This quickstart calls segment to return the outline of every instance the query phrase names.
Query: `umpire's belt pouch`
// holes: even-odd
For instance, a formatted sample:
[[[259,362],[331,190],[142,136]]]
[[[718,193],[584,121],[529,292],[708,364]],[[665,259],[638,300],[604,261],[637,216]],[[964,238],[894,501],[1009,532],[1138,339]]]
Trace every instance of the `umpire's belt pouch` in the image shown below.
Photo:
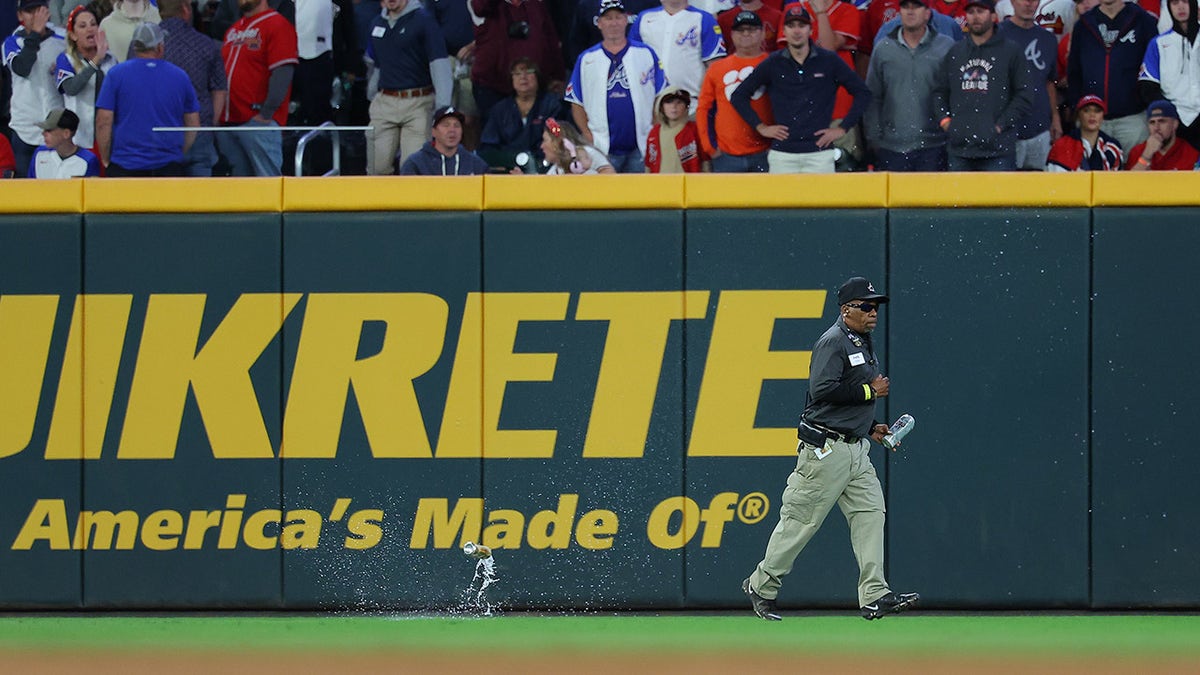
[[[827,438],[827,433],[808,424],[802,420],[797,429],[797,435],[798,439],[808,444],[819,448],[824,446]]]

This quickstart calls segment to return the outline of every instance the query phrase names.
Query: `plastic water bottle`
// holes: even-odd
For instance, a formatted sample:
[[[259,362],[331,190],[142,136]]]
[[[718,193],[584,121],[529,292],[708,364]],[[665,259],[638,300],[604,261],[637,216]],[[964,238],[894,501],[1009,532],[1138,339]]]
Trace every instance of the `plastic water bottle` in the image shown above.
[[[889,450],[893,450],[900,445],[902,440],[915,426],[915,420],[910,414],[903,414],[889,429],[889,433],[882,438],[882,445]]]

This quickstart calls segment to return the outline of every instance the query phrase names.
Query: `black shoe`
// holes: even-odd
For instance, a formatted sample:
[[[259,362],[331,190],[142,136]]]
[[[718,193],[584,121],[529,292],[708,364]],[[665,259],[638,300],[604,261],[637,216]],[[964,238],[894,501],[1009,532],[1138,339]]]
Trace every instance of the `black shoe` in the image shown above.
[[[874,602],[861,607],[863,619],[870,620],[881,618],[888,614],[893,614],[901,612],[917,604],[920,598],[919,594],[914,592],[897,594],[890,592]]]
[[[766,620],[773,621],[779,621],[783,619],[776,609],[776,600],[763,598],[753,591],[750,585],[750,579],[748,578],[742,582],[742,589],[749,597],[751,601],[752,607],[757,616]]]

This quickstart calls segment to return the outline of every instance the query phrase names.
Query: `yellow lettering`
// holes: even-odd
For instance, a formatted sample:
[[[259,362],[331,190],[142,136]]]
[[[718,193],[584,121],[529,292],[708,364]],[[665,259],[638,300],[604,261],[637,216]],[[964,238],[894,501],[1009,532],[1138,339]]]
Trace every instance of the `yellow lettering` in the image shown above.
[[[69,550],[70,542],[64,499],[38,499],[35,503],[12,545],[12,550],[31,550],[35,542],[43,540],[47,542],[51,550]]]
[[[730,492],[723,492],[714,496],[710,502],[708,507],[701,512],[701,519],[704,524],[704,530],[701,540],[701,548],[716,548],[720,546],[725,524],[732,521],[735,515],[734,510],[739,498],[738,493]]]
[[[709,296],[708,290],[682,292],[653,292],[581,293],[576,313],[577,320],[608,320],[609,326],[583,452],[583,457],[641,457],[644,453],[651,416],[658,387],[670,325],[673,320],[705,318]]]
[[[291,550],[299,548],[315,549],[318,544],[323,520],[321,514],[311,510],[292,510],[287,512],[286,517],[287,522],[284,526],[280,538],[281,548],[285,550]]]
[[[576,530],[576,539],[580,546],[589,550],[602,550],[611,548],[614,542],[613,537],[618,529],[618,517],[616,513],[608,510],[599,509],[588,512],[582,516]]]
[[[651,512],[647,526],[647,535],[650,542],[657,548],[671,550],[682,548],[688,543],[698,530],[700,518],[700,508],[695,501],[687,497],[680,496],[666,499],[659,503]],[[677,513],[681,515],[680,525],[673,534],[670,530],[672,517]]]
[[[378,509],[359,510],[352,514],[347,526],[349,533],[344,542],[344,548],[355,550],[362,550],[372,548],[381,541],[383,533],[381,525],[384,515],[383,511]]]
[[[552,429],[501,430],[499,424],[505,389],[509,381],[549,381],[553,378],[557,357],[555,353],[513,353],[517,331],[521,321],[561,321],[565,318],[569,293],[473,293],[468,295],[437,448],[437,457],[540,458],[551,458],[553,454],[557,431]]]
[[[195,510],[190,512],[183,546],[184,550],[198,550],[203,548],[205,536],[209,530],[219,526],[222,515],[222,511],[201,511]]]
[[[148,549],[162,551],[178,548],[179,536],[183,531],[183,518],[178,512],[170,510],[160,510],[152,513],[145,518],[142,525],[141,536],[142,544]]]
[[[198,352],[197,347],[205,303],[205,295],[157,295],[150,296],[118,454],[119,458],[164,459],[174,458],[185,401],[190,386],[204,422],[214,458],[269,458],[274,456],[249,370],[280,329],[285,318],[300,299],[300,294],[243,294]]]
[[[138,515],[133,511],[128,510],[115,513],[108,511],[80,511],[72,548],[78,550],[108,550],[112,548],[113,540],[116,534],[116,550],[132,550],[137,539],[139,520]]]
[[[280,509],[265,509],[252,514],[246,521],[243,534],[244,541],[249,547],[259,550],[269,550],[276,547],[278,540],[278,536],[267,536],[265,532],[267,525],[272,524],[277,526],[281,523],[282,515]]]
[[[527,535],[530,547],[538,550],[547,548],[566,549],[569,545],[579,498],[578,494],[562,494],[559,498],[559,504],[556,511],[547,510],[538,512],[530,519],[529,528]]]
[[[498,509],[489,513],[488,525],[483,531],[481,543],[494,549],[519,549],[521,545],[525,521],[524,515],[515,510],[505,509]]]
[[[461,498],[457,500],[453,512],[448,515],[448,500],[444,498],[421,498],[418,503],[410,545],[411,549],[423,549],[427,547],[430,534],[433,534],[434,548],[449,548],[455,546],[455,537],[459,538],[458,546],[470,541],[477,540],[482,526],[483,498]]]
[[[824,304],[825,291],[723,291],[720,295],[704,374],[699,393],[688,452],[688,456],[783,456],[793,454],[796,440],[794,428],[755,428],[754,424],[764,380],[804,379],[809,376],[810,351],[771,351],[770,345],[775,322],[780,319],[820,318]]]
[[[59,297],[55,295],[0,295],[0,380],[3,384],[0,388],[0,458],[14,455],[24,450],[31,441],[46,368]]]
[[[55,402],[55,411],[49,432],[45,454],[46,459],[99,459],[107,430],[118,372],[132,303],[132,295],[80,295],[76,299]]]
[[[247,495],[241,494],[232,494],[227,496],[226,507],[222,519],[218,539],[218,549],[232,549],[236,548],[239,533],[241,529],[241,523]]]
[[[373,457],[431,458],[432,450],[412,381],[434,366],[442,352],[448,320],[448,306],[442,298],[424,293],[378,293],[374,294],[311,294],[308,299],[284,420],[282,456],[333,458],[336,454],[349,389],[352,385]],[[364,323],[375,320],[387,325],[381,349],[371,356],[357,357]]]

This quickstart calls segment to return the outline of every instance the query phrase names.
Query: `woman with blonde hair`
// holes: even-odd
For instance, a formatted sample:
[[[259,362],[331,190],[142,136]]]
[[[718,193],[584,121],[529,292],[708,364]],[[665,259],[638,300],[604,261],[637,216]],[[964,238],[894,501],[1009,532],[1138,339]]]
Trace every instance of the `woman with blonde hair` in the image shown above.
[[[64,95],[65,108],[75,113],[80,119],[79,128],[75,136],[75,144],[90,149],[95,145],[95,101],[104,75],[118,63],[109,50],[104,32],[100,31],[98,18],[90,6],[81,5],[74,8],[66,20],[67,42],[66,50],[57,58],[56,81],[58,88]]]
[[[584,143],[580,135],[571,127],[562,125],[553,118],[546,118],[541,147],[546,161],[550,166],[546,175],[584,174],[613,174],[617,173],[605,155],[595,148]]]

